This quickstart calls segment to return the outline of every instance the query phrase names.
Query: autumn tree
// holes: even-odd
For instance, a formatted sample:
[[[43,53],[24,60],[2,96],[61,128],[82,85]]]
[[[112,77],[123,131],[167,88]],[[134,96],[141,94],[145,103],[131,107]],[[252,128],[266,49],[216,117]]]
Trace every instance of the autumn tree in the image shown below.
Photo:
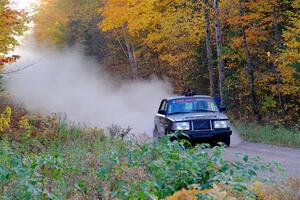
[[[97,24],[101,19],[96,9],[102,4],[102,0],[93,0],[89,1],[81,0],[76,1],[68,0],[41,0],[41,2],[37,13],[34,18],[35,25],[33,33],[38,44],[59,47],[72,46],[80,44],[84,49],[86,54],[94,56],[101,60],[109,54],[108,50],[106,47],[106,42],[105,35],[98,29]]]
[[[26,28],[25,24],[26,24],[25,12],[16,10],[12,8],[11,7],[8,0],[1,0],[0,3],[0,93],[3,89],[1,86],[1,82],[4,65],[10,63],[14,62],[20,57],[17,55],[8,56],[9,53],[14,50],[14,49],[18,44],[17,36],[21,36],[25,30]]]
[[[246,28],[244,24],[241,25],[242,44],[244,50],[246,62],[246,69],[248,80],[250,95],[252,107],[252,111],[254,115],[257,115],[258,114],[257,109],[257,103],[254,85],[254,68],[251,54],[250,49],[248,43],[248,38],[246,34]],[[239,15],[242,19],[246,17],[245,16],[244,12],[248,12],[242,7],[242,3],[243,2],[239,1]]]
[[[100,24],[100,28],[104,31],[118,32],[129,38],[131,43],[136,44],[139,53],[142,46],[146,47],[156,56],[160,63],[167,63],[166,67],[170,67],[168,71],[170,76],[174,76],[173,83],[179,87],[183,87],[184,83],[184,75],[188,69],[190,64],[195,56],[195,50],[200,40],[204,37],[203,26],[203,21],[204,19],[199,9],[200,4],[193,2],[187,2],[183,0],[178,0],[172,1],[168,0],[160,1],[140,1],[136,0],[132,1],[124,0],[108,0],[100,10],[103,20]],[[137,59],[143,59],[144,53],[140,53]]]
[[[25,25],[25,13],[22,11],[18,11],[10,7],[9,2],[8,0],[1,0],[0,5],[0,73],[6,63],[10,63],[16,61],[16,60],[19,56],[13,55],[15,56],[7,56],[7,54],[11,52],[18,45],[18,41],[16,37],[22,35],[26,28]]]
[[[284,33],[292,27],[294,27],[293,22],[290,18],[291,16],[295,17],[296,9],[291,6],[295,4],[291,1],[279,1],[275,0],[267,1],[225,1],[220,1],[221,16],[220,17],[223,25],[224,47],[223,45],[226,68],[227,77],[225,81],[225,87],[228,92],[230,104],[237,108],[241,106],[245,108],[240,112],[245,112],[243,115],[250,111],[259,115],[264,119],[271,119],[278,123],[287,123],[294,112],[294,110],[299,108],[297,101],[297,94],[296,89],[299,82],[296,80],[297,74],[296,70],[288,64],[282,65],[282,57],[292,45],[284,45]],[[298,55],[297,51],[294,51],[294,55]]]
[[[71,4],[71,1],[65,0],[66,1],[54,0],[42,0],[37,14],[35,15],[34,20],[35,24],[34,29],[34,34],[35,38],[39,43],[43,43],[47,45],[63,45],[66,43],[67,39],[66,33],[67,31],[66,27],[68,22],[69,22],[70,18],[69,19],[71,9],[68,8]]]
[[[284,108],[291,114],[285,116],[289,116],[288,121],[297,118],[299,119],[299,115],[294,113],[299,113],[300,109],[300,15],[299,11],[300,7],[300,0],[295,0],[291,5],[291,9],[287,10],[286,13],[288,17],[288,26],[284,29],[282,34],[283,46],[284,51],[279,54],[278,61],[278,71],[280,75],[280,81],[279,88],[272,88],[272,90],[279,90],[281,94],[287,98]]]

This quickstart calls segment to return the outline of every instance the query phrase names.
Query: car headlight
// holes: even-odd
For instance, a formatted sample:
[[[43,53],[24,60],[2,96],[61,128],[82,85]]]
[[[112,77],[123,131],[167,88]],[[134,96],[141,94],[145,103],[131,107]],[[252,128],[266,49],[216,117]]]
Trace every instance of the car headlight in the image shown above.
[[[227,120],[224,120],[220,121],[214,121],[213,125],[214,123],[214,128],[217,129],[222,129],[230,127],[229,126],[229,121]]]
[[[190,130],[190,123],[188,122],[178,122],[173,124],[173,129],[176,130]]]

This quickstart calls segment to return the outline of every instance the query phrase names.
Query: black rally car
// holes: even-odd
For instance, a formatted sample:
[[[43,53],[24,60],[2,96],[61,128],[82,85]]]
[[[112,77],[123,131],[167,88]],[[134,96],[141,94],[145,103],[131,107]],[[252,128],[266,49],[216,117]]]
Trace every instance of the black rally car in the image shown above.
[[[178,138],[186,139],[194,143],[201,142],[222,142],[229,146],[230,146],[230,137],[232,133],[230,129],[230,123],[228,117],[221,112],[225,111],[225,107],[218,108],[215,102],[212,97],[208,96],[200,95],[195,95],[193,96],[184,96],[172,97],[167,99],[163,99],[160,105],[158,112],[155,117],[153,137],[157,139],[164,135],[171,133],[176,133]]]

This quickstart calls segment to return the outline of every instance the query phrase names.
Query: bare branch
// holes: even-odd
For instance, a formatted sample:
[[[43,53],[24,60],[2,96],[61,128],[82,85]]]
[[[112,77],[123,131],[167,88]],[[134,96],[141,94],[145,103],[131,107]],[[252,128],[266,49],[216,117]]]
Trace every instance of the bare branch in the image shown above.
[[[41,60],[45,57],[40,58],[36,63],[34,63],[30,64],[18,69],[5,72],[0,72],[0,75],[11,75],[11,74],[20,72],[25,70],[35,65],[40,62],[41,62]]]
[[[1,72],[0,74],[2,75],[6,75],[19,72],[27,69],[28,68],[29,68],[34,65],[36,64],[34,63],[32,64],[31,64],[19,69],[6,72]]]

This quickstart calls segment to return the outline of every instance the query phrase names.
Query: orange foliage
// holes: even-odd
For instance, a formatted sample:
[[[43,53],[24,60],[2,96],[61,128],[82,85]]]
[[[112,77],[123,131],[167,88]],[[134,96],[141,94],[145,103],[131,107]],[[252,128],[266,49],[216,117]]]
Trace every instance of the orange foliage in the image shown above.
[[[69,20],[69,15],[70,9],[68,9],[71,2],[69,1],[47,0],[42,0],[41,3],[39,12],[35,16],[34,20],[36,24],[34,28],[34,35],[38,42],[42,43],[59,45],[65,42],[66,37],[65,32],[65,26]]]
[[[173,195],[169,197],[166,198],[166,200],[197,200],[197,199],[196,195],[203,194],[207,194],[211,191],[209,190],[205,190],[201,191],[194,189],[189,190],[183,189],[182,190],[177,192]]]
[[[22,11],[19,11],[15,10],[9,6],[9,1],[7,0],[3,0],[5,1],[1,1],[0,6],[0,74],[2,69],[5,64],[14,62],[20,57],[15,55],[11,56],[7,56],[8,53],[13,50],[18,43],[16,36],[22,35],[26,27],[25,26],[25,17],[26,13]]]
[[[204,38],[204,20],[201,13],[194,12],[195,6],[200,6],[194,3],[188,3],[183,0],[170,1],[168,0],[160,1],[156,0],[150,1],[128,0],[107,0],[104,5],[99,11],[103,17],[103,19],[99,26],[103,31],[113,31],[116,29],[121,29],[129,34],[131,37],[138,38],[140,43],[149,47],[154,51],[159,53],[161,59],[175,65],[181,61],[195,56],[194,49],[199,41]]]
[[[0,97],[0,136],[8,136],[18,141],[22,135],[24,138],[25,134],[27,138],[34,137],[46,138],[47,139],[52,138],[56,135],[57,121],[57,117],[54,113],[50,116],[45,117],[40,115],[28,114],[27,111],[13,104],[9,103],[9,100],[5,99],[4,97]]]

